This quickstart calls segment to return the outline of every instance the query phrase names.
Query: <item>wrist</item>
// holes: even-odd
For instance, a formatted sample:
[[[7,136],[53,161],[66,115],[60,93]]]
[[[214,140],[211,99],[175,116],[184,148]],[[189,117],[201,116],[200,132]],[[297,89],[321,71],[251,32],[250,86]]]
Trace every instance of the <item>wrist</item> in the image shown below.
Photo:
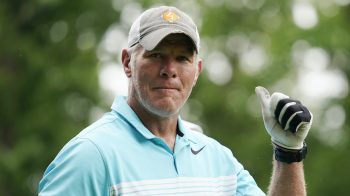
[[[305,142],[304,141],[303,146],[301,149],[288,149],[280,146],[274,143],[274,157],[277,161],[286,163],[301,162],[306,157],[307,153],[307,147]]]
[[[300,141],[296,141],[291,139],[284,138],[286,139],[276,139],[275,137],[271,137],[271,140],[274,145],[279,147],[288,151],[290,150],[292,151],[296,151],[302,149],[304,146],[304,140]]]

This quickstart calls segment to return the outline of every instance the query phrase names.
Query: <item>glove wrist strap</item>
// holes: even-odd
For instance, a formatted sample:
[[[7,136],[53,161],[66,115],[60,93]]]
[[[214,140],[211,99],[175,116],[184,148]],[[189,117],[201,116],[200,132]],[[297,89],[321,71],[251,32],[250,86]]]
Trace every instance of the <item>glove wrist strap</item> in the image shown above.
[[[305,141],[303,147],[303,148],[299,150],[293,150],[284,148],[274,144],[274,154],[275,160],[289,164],[295,162],[300,162],[304,159],[305,159],[307,152],[307,147]]]

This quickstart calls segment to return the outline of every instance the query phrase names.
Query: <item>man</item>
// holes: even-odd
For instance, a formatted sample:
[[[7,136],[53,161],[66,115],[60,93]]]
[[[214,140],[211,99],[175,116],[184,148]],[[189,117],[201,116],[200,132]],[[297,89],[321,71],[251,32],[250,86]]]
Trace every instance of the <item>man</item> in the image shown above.
[[[61,151],[47,169],[39,186],[39,195],[255,195],[265,195],[257,185],[252,177],[234,157],[229,149],[201,133],[192,131],[179,116],[180,110],[190,95],[192,89],[195,85],[202,68],[202,63],[198,56],[200,41],[196,26],[190,17],[175,7],[163,6],[146,10],[133,24],[129,33],[127,49],[123,49],[121,58],[125,73],[129,80],[128,97],[117,97],[112,106],[112,111],[84,130],[63,147]],[[306,195],[302,161],[305,157],[306,151],[304,140],[312,123],[312,115],[300,102],[290,99],[285,94],[275,93],[270,96],[268,91],[262,87],[257,87],[256,92],[261,103],[265,126],[272,139],[275,150],[274,168],[268,195]]]

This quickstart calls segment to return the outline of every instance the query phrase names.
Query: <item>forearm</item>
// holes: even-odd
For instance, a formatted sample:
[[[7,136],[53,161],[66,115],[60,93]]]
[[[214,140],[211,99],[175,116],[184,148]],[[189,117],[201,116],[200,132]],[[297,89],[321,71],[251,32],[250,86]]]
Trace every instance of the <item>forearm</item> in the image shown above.
[[[269,187],[268,195],[271,196],[305,196],[306,194],[306,189],[304,176],[303,163],[301,162],[295,162],[290,164],[284,163],[274,160],[273,163],[273,171],[270,184]]]

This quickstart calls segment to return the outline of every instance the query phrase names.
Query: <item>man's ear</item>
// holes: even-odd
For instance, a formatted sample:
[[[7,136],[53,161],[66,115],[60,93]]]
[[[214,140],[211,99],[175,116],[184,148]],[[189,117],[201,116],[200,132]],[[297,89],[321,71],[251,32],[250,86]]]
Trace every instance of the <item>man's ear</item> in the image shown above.
[[[121,60],[123,65],[124,71],[127,77],[130,78],[131,76],[131,66],[130,62],[131,58],[131,54],[128,53],[127,49],[123,49],[122,51]]]
[[[199,59],[196,66],[197,66],[197,70],[194,81],[193,85],[194,87],[202,70],[202,59]]]

